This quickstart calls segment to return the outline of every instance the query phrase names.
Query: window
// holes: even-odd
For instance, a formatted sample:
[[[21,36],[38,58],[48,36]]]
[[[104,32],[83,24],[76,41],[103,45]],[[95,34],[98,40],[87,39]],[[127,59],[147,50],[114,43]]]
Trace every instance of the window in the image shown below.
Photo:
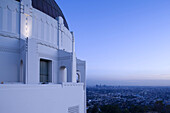
[[[81,75],[79,70],[77,70],[76,77],[76,82],[79,83],[81,82],[81,77],[80,79]]]
[[[14,0],[19,2],[21,1],[19,0]]]
[[[52,68],[51,63],[52,65],[51,61],[46,60],[42,59],[40,61],[40,82],[44,84],[47,83],[51,82],[52,80],[52,72],[51,74],[52,70],[51,66]]]
[[[23,82],[24,84],[25,80],[24,72],[23,65],[23,61],[21,59],[20,64],[20,82]]]

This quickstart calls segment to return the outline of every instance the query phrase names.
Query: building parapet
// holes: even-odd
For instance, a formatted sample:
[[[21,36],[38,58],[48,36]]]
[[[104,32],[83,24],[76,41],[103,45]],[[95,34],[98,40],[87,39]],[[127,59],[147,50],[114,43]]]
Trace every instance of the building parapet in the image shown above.
[[[55,84],[51,83],[47,84],[26,84],[19,82],[6,82],[2,84],[0,84],[0,89],[5,88],[18,88],[16,87],[21,88],[19,87],[23,88],[21,87],[27,88],[32,87],[36,88],[37,87],[83,87],[84,85],[84,83],[69,83]]]

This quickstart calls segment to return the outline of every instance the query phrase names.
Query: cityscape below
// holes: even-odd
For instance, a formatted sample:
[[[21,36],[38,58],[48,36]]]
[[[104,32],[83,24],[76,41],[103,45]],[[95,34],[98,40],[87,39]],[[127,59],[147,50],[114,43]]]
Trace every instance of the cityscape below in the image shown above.
[[[98,85],[94,86],[88,86],[87,89],[87,112],[90,113],[170,113],[170,87],[160,86],[159,87],[153,86],[113,86],[101,85]]]

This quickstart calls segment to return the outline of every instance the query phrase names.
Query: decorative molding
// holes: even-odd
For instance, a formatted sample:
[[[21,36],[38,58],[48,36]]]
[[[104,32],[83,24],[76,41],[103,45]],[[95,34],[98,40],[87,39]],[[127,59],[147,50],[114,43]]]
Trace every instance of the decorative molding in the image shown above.
[[[37,44],[43,45],[51,48],[59,50],[58,49],[58,47],[55,47],[54,44],[51,44],[46,42],[40,41],[42,40],[37,40]],[[57,45],[56,44],[56,46],[57,46]]]
[[[57,61],[57,57],[47,54],[43,53],[39,53],[39,58],[47,58],[48,59]]]
[[[0,31],[0,36],[12,38],[19,39],[19,34],[9,33],[11,32]]]
[[[67,87],[78,87],[76,86],[80,87],[78,86],[84,86],[84,83],[62,83],[62,86]]]
[[[7,9],[11,11],[15,11],[19,12],[19,8],[20,6],[18,2],[14,1],[12,1],[2,0],[0,6],[0,8]]]
[[[14,8],[14,4],[8,4],[7,7],[7,9],[13,12],[16,11],[18,12],[19,8],[19,4],[17,7],[16,4]]]

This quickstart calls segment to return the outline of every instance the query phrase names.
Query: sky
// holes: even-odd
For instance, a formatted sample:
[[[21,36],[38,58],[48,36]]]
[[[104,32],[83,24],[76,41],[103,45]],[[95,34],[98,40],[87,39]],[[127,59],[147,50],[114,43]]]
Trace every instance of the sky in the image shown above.
[[[56,0],[56,1],[62,10],[69,25],[70,31],[74,31],[76,44],[76,53],[77,57],[81,59],[86,60],[87,65],[87,84],[97,84],[126,85],[155,85],[170,86],[170,0]]]

